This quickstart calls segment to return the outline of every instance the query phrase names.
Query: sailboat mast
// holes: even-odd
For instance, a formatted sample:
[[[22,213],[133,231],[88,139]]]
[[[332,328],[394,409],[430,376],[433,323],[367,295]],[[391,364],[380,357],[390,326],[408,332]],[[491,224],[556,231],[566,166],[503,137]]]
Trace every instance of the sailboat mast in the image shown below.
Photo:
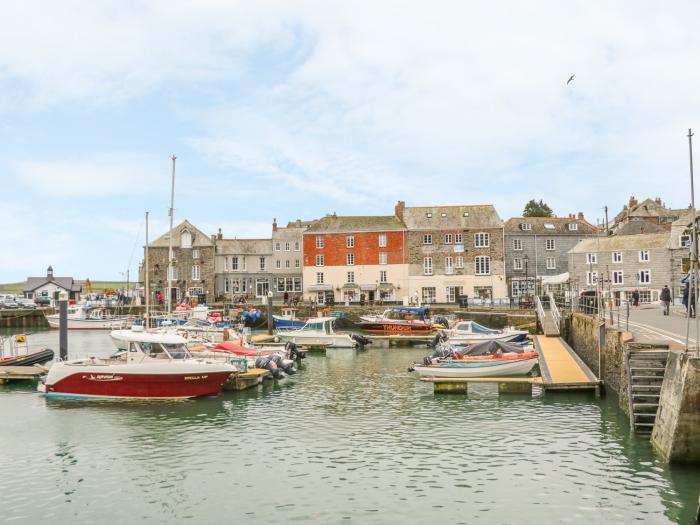
[[[172,304],[172,288],[173,266],[173,248],[172,244],[173,230],[174,200],[175,178],[175,169],[176,155],[171,155],[172,165],[171,191],[169,213],[169,237],[168,260],[168,276],[167,280],[168,284],[168,291],[166,295],[168,301],[167,308],[167,315],[170,320]]]
[[[149,251],[148,228],[148,224],[149,212],[145,212],[145,271],[144,275],[145,287],[145,302],[146,306],[145,317],[145,328],[148,329],[149,327],[149,316],[150,294],[150,284],[149,261]]]

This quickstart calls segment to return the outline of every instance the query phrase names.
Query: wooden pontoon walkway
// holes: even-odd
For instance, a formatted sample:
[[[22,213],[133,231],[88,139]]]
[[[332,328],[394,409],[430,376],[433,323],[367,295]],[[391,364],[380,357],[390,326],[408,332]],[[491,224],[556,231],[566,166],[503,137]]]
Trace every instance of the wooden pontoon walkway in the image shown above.
[[[538,335],[534,339],[535,350],[538,354],[539,367],[543,378],[543,385],[546,390],[560,390],[599,389],[600,382],[583,361],[579,358],[571,347],[560,337],[550,337]]]
[[[47,373],[48,369],[39,365],[35,366],[0,366],[0,384],[2,384],[12,380],[35,380]]]

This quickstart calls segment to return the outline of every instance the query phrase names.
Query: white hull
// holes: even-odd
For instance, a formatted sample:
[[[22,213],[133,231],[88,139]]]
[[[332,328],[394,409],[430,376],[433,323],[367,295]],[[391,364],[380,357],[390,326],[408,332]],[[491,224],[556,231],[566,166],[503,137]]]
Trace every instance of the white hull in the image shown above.
[[[526,375],[530,372],[537,362],[537,358],[531,358],[529,359],[517,360],[498,362],[487,362],[488,366],[432,366],[414,365],[414,371],[421,377],[454,378],[485,377],[500,377],[521,376]]]
[[[520,332],[510,332],[512,333],[490,334],[481,334],[477,333],[450,335],[448,338],[449,342],[455,345],[468,345],[480,343],[488,341],[495,341],[508,342],[520,335]]]
[[[127,321],[127,319],[106,319],[102,320],[94,319],[69,319],[67,321],[67,328],[70,330],[111,330],[121,328]],[[58,315],[50,315],[46,317],[49,324],[52,329],[59,329],[60,322]]]
[[[327,334],[300,333],[299,331],[294,331],[290,332],[277,334],[280,340],[284,342],[290,341],[303,346],[324,346],[338,348],[354,348],[357,343],[348,334],[335,334],[331,335]]]

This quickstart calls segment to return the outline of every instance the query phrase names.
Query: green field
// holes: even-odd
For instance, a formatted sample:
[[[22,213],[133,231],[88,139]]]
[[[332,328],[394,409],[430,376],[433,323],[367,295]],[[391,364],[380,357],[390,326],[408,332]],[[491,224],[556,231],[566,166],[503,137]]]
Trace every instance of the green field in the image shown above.
[[[105,289],[121,289],[126,288],[126,282],[116,281],[91,281],[92,288],[93,292],[101,292]],[[12,283],[0,284],[0,294],[16,294],[14,295],[22,294],[26,282],[20,282],[18,283]],[[83,292],[85,293],[84,281],[78,281],[83,287]],[[134,287],[135,283],[131,282],[130,287]]]

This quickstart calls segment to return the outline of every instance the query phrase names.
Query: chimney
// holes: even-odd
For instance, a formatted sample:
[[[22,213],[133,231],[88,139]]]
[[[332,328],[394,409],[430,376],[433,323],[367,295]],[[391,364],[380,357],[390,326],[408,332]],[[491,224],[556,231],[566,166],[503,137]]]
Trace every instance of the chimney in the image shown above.
[[[53,279],[53,270],[52,266],[49,266],[47,270],[47,279],[49,280]]]
[[[301,227],[302,225],[302,221],[299,219],[297,219],[296,222],[297,227]]]
[[[637,207],[638,203],[637,199],[633,196],[631,196],[629,200],[629,208]]]
[[[399,200],[395,206],[395,215],[398,219],[402,221],[404,220],[405,202],[406,201],[403,201]]]
[[[223,238],[222,233],[222,229],[218,227],[217,240],[222,240]]]
[[[277,231],[277,225],[276,218],[273,218],[272,229],[273,232]]]
[[[583,212],[578,212],[578,220],[584,220],[584,216]]]

